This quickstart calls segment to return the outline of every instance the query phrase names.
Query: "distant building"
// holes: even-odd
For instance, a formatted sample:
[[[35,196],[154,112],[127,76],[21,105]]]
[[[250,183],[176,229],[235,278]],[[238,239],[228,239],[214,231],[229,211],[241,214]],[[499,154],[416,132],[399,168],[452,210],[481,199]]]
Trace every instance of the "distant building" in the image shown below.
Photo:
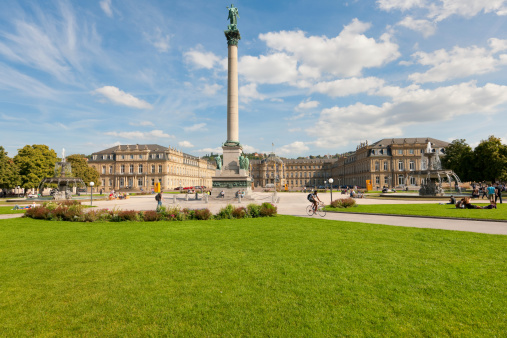
[[[359,145],[353,153],[341,157],[333,164],[331,172],[335,183],[334,184],[365,187],[368,179],[374,187],[393,187],[420,186],[425,177],[415,174],[414,171],[428,169],[424,167],[423,155],[429,142],[434,151],[440,155],[445,156],[445,149],[450,143],[432,138],[385,138],[370,145],[366,142]]]
[[[166,147],[154,144],[141,145],[137,144],[134,145],[120,145],[93,153],[92,158],[88,161],[89,165],[94,167],[100,173],[101,187],[107,191],[114,189],[128,189],[150,191],[154,187],[155,183],[160,182],[163,189],[173,189],[177,187],[204,186],[211,188],[212,183],[211,178],[215,173],[216,165],[204,159],[187,154],[170,147]]]
[[[289,190],[324,186],[330,177],[334,179],[333,186],[355,186],[366,187],[366,181],[369,179],[374,188],[393,187],[420,186],[425,177],[416,174],[415,171],[427,169],[422,155],[426,149],[429,141],[432,149],[440,155],[445,156],[445,149],[450,143],[432,138],[392,138],[383,139],[372,144],[360,143],[354,152],[349,152],[337,158],[333,158],[327,155],[322,158],[286,159],[277,157],[273,153],[263,160],[251,160],[251,171],[254,187],[273,187],[275,183],[281,190],[286,184]]]

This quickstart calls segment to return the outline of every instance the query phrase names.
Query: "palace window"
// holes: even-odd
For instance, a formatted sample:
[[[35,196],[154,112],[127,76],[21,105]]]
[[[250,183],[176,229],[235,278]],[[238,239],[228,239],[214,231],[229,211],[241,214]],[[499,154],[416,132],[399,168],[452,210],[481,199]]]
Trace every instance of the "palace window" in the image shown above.
[[[130,164],[129,169],[129,173],[133,174],[134,172],[134,165],[132,164]]]
[[[403,154],[403,150],[402,149],[398,149],[397,152],[398,155],[402,155]]]
[[[120,169],[120,173],[122,174],[125,173],[125,165],[121,165]]]
[[[403,171],[404,169],[403,161],[399,160],[401,161],[398,161],[398,169],[399,171]]]
[[[144,179],[140,178],[138,180],[138,186],[141,187],[143,186],[143,180]]]
[[[141,174],[143,173],[143,166],[141,163],[138,167],[138,173]]]
[[[388,162],[386,161],[384,161],[383,165],[384,171],[387,171],[388,169]]]
[[[414,154],[414,149],[410,149],[409,152],[409,154]]]
[[[384,178],[384,184],[386,184],[387,186],[388,182],[388,178],[386,175]]]
[[[410,177],[410,184],[412,185],[416,185],[416,178],[414,177]]]
[[[130,159],[134,159],[134,155],[130,155]]]
[[[376,176],[375,180],[376,184],[380,184],[380,176]]]
[[[403,176],[398,176],[398,185],[404,185],[404,183],[405,181]]]
[[[112,174],[113,172],[113,166],[109,166],[109,174]]]
[[[375,171],[379,171],[380,165],[378,161],[376,161],[375,164]]]
[[[143,157],[143,155],[139,155],[139,159],[142,159]]]
[[[155,179],[152,178],[151,181],[151,186],[154,186],[155,182]]]
[[[155,165],[152,165],[151,168],[151,173],[155,173]]]
[[[409,164],[410,166],[410,170],[415,170],[415,163],[412,159]]]
[[[102,169],[102,174],[105,174],[106,172],[106,166],[103,166]]]
[[[123,177],[121,178],[120,179],[120,187],[124,187],[125,181]]]
[[[126,157],[123,155],[121,155],[121,159],[124,159]]]
[[[113,184],[112,179],[109,179],[109,186],[112,186]]]
[[[161,173],[162,173],[162,165],[159,165],[158,168],[158,172]]]

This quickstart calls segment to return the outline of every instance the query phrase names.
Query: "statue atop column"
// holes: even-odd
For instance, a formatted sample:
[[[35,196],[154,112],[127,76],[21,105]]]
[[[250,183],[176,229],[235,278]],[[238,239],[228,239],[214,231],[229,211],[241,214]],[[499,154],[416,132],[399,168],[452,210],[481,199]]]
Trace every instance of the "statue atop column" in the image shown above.
[[[228,15],[228,20],[230,20],[230,25],[228,25],[228,30],[237,30],[237,18],[239,18],[239,15],[238,8],[234,7],[233,3],[232,5],[231,3],[231,7],[227,7],[229,12]]]
[[[232,5],[231,3],[231,7],[227,7],[228,11],[228,18],[227,18],[230,22],[230,23],[227,27],[228,29],[224,32],[228,42],[228,45],[233,45],[237,46],[239,41],[241,38],[239,31],[237,27],[237,20],[239,16],[238,8],[234,7],[233,3]]]

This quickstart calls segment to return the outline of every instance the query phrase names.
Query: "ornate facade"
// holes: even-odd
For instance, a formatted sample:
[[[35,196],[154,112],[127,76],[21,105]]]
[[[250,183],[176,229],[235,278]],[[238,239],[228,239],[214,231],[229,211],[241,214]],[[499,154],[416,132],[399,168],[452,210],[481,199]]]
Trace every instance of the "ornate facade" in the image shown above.
[[[282,159],[277,157],[271,153],[267,158],[260,160],[251,160],[251,174],[253,181],[254,187],[260,187],[264,188],[273,187],[276,185],[277,189],[281,189],[286,186],[289,190],[296,189],[300,189],[304,187],[312,187],[324,185],[324,183],[331,175],[332,159]]]
[[[372,144],[362,143],[357,147],[356,151],[338,158],[320,159],[287,159],[279,158],[272,154],[262,160],[251,160],[251,174],[255,187],[276,187],[282,189],[286,184],[289,189],[301,189],[305,187],[317,187],[325,185],[329,178],[334,178],[333,186],[354,186],[365,187],[368,179],[374,188],[393,187],[420,186],[426,177],[415,172],[427,169],[423,154],[430,142],[433,151],[442,156],[445,155],[445,148],[450,143],[431,138],[392,138],[390,139],[383,139]]]
[[[211,187],[212,183],[211,178],[215,173],[216,168],[215,164],[172,148],[153,144],[145,145],[120,145],[93,153],[89,165],[94,167],[100,173],[100,187],[106,190],[130,189],[150,191],[158,181],[163,189],[173,189],[178,187],[197,186]]]
[[[450,143],[431,138],[393,138],[391,139],[383,139],[370,145],[366,142],[361,144],[357,147],[356,151],[348,156],[342,156],[332,165],[332,176],[336,185],[344,185],[366,187],[366,181],[369,179],[374,189],[385,187],[395,187],[420,186],[425,177],[414,172],[427,169],[423,154],[430,142],[432,150],[442,156],[445,156],[445,148]]]

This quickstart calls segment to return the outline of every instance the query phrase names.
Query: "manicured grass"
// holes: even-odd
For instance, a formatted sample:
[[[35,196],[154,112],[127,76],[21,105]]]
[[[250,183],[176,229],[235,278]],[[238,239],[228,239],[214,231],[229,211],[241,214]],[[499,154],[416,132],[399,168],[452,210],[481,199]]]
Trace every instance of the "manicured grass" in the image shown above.
[[[10,214],[23,213],[27,210],[12,210],[13,206],[14,208],[14,203],[12,206],[0,206],[0,214]],[[21,208],[21,205],[20,206]]]
[[[456,209],[454,205],[441,205],[436,203],[434,204],[394,204],[372,205],[357,205],[351,208],[333,208],[329,206],[325,207],[327,211],[358,213],[374,213],[383,214],[406,215],[431,216],[438,217],[459,218],[480,219],[503,220],[507,220],[507,204],[497,204],[497,209]],[[472,203],[481,206],[486,206],[490,203],[476,203]]]
[[[329,336],[333,335],[378,336],[503,336],[507,330],[507,309],[506,279],[507,241],[505,236],[341,222],[281,216],[274,218],[239,220],[137,223],[69,223],[22,219],[0,220],[0,332],[6,336],[243,336]]]

